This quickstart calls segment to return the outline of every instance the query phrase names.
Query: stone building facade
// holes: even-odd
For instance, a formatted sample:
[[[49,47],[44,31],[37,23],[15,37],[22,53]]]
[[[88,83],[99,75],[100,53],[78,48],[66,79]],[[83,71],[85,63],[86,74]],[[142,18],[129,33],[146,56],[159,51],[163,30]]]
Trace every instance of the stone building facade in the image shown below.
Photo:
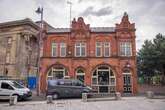
[[[137,84],[136,61],[136,56],[135,37],[136,39],[135,30],[135,24],[130,22],[127,13],[125,13],[120,23],[115,25],[115,27],[90,27],[90,25],[85,23],[82,17],[79,17],[77,20],[73,19],[72,23],[71,28],[55,28],[48,26],[47,30],[47,34],[43,41],[43,56],[41,59],[40,84],[40,88],[42,92],[45,92],[48,79],[65,78],[76,78],[83,82],[84,84],[92,87],[94,91],[100,93],[104,92],[107,93],[111,93],[117,91],[124,93],[130,93],[134,94],[137,93]]]
[[[29,76],[35,76],[37,71],[37,54],[38,56],[37,49],[38,49],[37,36],[39,32],[39,27],[31,20],[27,18],[27,19],[15,21],[10,22],[0,23],[0,76],[5,76],[18,79],[24,79],[28,77]]]

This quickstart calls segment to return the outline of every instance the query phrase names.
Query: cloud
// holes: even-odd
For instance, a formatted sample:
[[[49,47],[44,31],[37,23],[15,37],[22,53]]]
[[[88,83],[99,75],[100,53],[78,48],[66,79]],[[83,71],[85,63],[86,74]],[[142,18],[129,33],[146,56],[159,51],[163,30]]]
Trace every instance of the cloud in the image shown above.
[[[91,7],[88,7],[85,11],[80,14],[80,15],[85,16],[90,16],[88,15],[96,16],[101,17],[99,16],[104,16],[112,14],[112,10],[111,7],[107,6],[108,7],[100,8],[99,10],[95,10],[93,6],[89,6]]]
[[[153,39],[157,33],[160,33],[165,34],[165,12],[164,14],[165,6],[165,0],[69,0],[73,3],[72,6],[72,18],[75,17],[83,16],[86,23],[90,24],[92,27],[97,26],[115,26],[115,23],[120,23],[122,17],[124,12],[127,11],[129,16],[130,20],[131,23],[135,23],[136,29],[136,39],[138,39],[136,43],[138,49],[141,48],[142,43],[146,39]],[[4,22],[14,20],[24,19],[24,18],[28,17],[35,21],[39,20],[40,16],[35,13],[35,11],[37,7],[42,5],[44,8],[44,20],[45,20],[53,26],[56,27],[69,27],[70,20],[69,17],[69,6],[67,3],[68,0],[4,0],[0,0],[0,22]]]

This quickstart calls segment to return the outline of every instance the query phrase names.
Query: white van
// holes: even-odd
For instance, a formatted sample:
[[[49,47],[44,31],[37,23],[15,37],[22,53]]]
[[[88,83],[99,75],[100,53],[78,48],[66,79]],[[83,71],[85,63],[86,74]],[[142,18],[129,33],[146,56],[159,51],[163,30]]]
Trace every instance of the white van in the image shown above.
[[[26,99],[32,96],[32,92],[27,88],[22,85],[21,85],[15,81],[9,80],[0,80],[0,99],[9,99],[10,96],[17,96],[17,99],[20,100]]]

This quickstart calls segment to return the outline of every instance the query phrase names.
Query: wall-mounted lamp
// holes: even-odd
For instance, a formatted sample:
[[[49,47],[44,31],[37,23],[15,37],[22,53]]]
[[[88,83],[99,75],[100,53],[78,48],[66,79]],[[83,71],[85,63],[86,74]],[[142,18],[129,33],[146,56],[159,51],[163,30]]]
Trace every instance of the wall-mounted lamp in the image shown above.
[[[130,68],[131,66],[129,62],[128,61],[125,65],[126,68]]]

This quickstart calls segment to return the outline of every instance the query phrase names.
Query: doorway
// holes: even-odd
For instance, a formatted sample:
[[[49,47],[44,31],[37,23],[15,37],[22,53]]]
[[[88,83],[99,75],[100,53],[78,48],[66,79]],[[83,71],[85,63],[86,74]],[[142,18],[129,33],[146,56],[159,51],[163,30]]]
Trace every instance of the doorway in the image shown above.
[[[124,85],[123,83],[124,93],[132,93],[132,87],[131,74],[129,73],[123,73],[123,77]]]
[[[109,66],[105,65],[100,65],[102,66],[97,67],[93,73],[92,78],[92,88],[95,89],[95,92],[102,93],[111,93],[115,92],[116,85],[115,81],[116,83],[116,80],[114,74]]]

